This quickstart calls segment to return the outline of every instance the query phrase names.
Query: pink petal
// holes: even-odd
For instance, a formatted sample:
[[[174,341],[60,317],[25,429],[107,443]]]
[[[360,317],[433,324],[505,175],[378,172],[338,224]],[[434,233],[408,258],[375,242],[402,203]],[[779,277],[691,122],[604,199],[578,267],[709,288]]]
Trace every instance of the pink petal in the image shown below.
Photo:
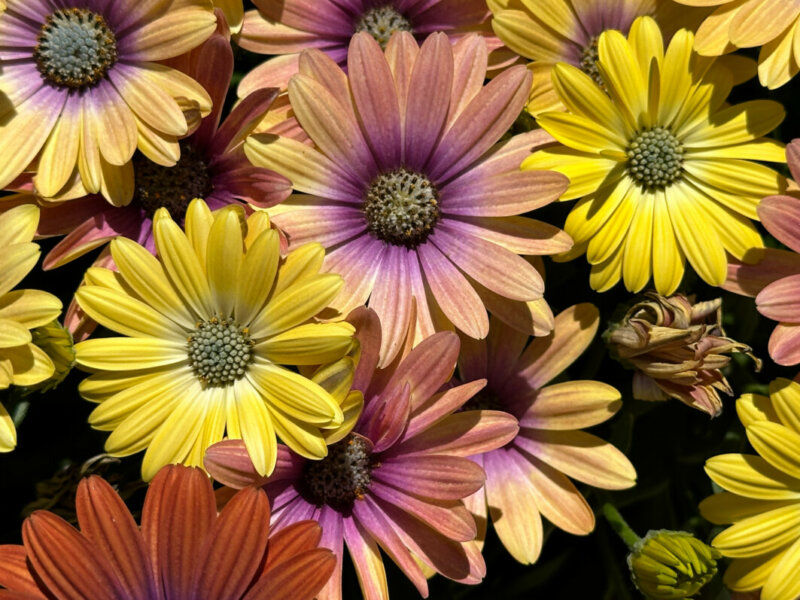
[[[743,263],[732,258],[729,259],[728,268],[728,277],[722,287],[727,290],[742,295],[754,297],[767,285],[779,279],[800,273],[800,255],[789,251],[770,248],[753,249],[747,259],[752,258],[752,264]]]
[[[800,363],[800,325],[779,323],[775,328],[770,336],[768,348],[769,354],[776,363],[781,365],[788,366],[794,365]]]
[[[800,323],[800,274],[783,278],[773,282],[766,286],[756,297],[756,306],[759,312],[768,318],[778,321],[792,323]]]
[[[384,460],[379,467],[372,472],[373,477],[422,500],[459,500],[472,494],[483,486],[485,475],[482,468],[468,459],[454,456],[436,455],[407,456],[403,455],[393,459]]]
[[[292,76],[298,72],[299,54],[287,54],[273,57],[249,71],[241,80],[237,89],[238,97],[246,97],[256,91],[271,88],[277,88],[285,91]]]
[[[762,199],[757,208],[757,213],[763,224],[774,237],[796,252],[800,252],[800,214],[800,199],[783,195],[785,196],[772,196]]]
[[[344,278],[344,285],[337,296],[330,305],[344,313],[348,313],[358,306],[365,304],[374,286],[375,281],[379,274],[387,246],[368,235],[361,235],[327,253],[325,257],[323,269],[327,272],[336,273]]]
[[[292,196],[280,206],[286,210],[272,216],[272,222],[278,227],[286,232],[290,245],[294,248],[309,242],[317,242],[328,248],[346,241],[366,232],[366,225],[363,212],[351,205],[343,205],[324,198],[305,194]]]
[[[786,148],[786,154],[788,165],[792,175],[792,177],[796,182],[800,180],[800,139],[794,139]]]
[[[512,376],[516,364],[529,341],[529,336],[511,327],[493,315],[490,321],[490,334],[486,340],[488,359],[488,373],[487,378],[490,382],[495,381],[503,381]]]
[[[331,44],[331,40],[308,31],[297,29],[280,22],[280,20],[267,20],[256,10],[247,10],[244,15],[241,32],[237,40],[237,44],[248,51],[271,55],[284,55],[292,53],[298,53],[305,49],[323,47]]]
[[[566,232],[545,222],[525,217],[515,216],[508,217],[460,217],[453,219],[449,218],[443,219],[442,223],[464,235],[477,237],[498,245],[518,254],[537,255],[549,255],[567,251],[573,247],[573,240]]]
[[[478,36],[469,35],[460,39],[453,45],[454,71],[448,118],[448,125],[451,125],[463,110],[480,91],[486,78],[486,72],[488,64],[488,57],[486,43]]]
[[[385,368],[397,356],[406,338],[409,328],[414,326],[410,322],[412,303],[409,262],[417,260],[414,251],[400,246],[387,246],[380,275],[376,280],[369,302],[369,307],[376,312],[382,325],[382,333],[379,368]]]
[[[279,91],[275,88],[257,90],[240,101],[229,114],[209,142],[211,151],[215,154],[223,154],[243,141],[255,128],[267,112],[277,97]],[[199,147],[205,147],[204,143]]]
[[[323,506],[319,511],[316,519],[322,528],[323,533],[320,542],[320,547],[327,548],[333,552],[336,558],[336,565],[330,578],[318,596],[319,600],[341,600],[342,580],[343,540],[343,515],[327,506]]]
[[[207,449],[204,460],[204,467],[214,479],[227,486],[237,489],[241,489],[250,485],[258,485],[264,482],[264,478],[259,475],[255,468],[242,440],[236,439],[229,439],[218,442]]]
[[[517,135],[497,143],[488,150],[471,168],[460,175],[453,183],[464,189],[473,183],[478,184],[478,182],[493,176],[509,172],[519,172],[521,162],[536,150],[555,144],[555,140],[544,129],[535,129],[531,131]]]
[[[440,420],[459,409],[471,398],[485,386],[486,381],[482,379],[448,389],[441,393],[432,396],[414,410],[404,433],[401,441],[405,441],[413,438],[420,433],[426,431]]]
[[[389,597],[389,591],[380,550],[377,544],[370,534],[362,527],[356,519],[346,519],[344,523],[344,539],[358,576],[359,583],[365,600],[381,600]]]
[[[367,403],[355,428],[374,444],[373,451],[379,452],[391,447],[400,437],[407,424],[410,407],[411,386],[406,382],[401,385],[391,387],[384,391],[381,396]]]
[[[254,4],[268,20],[281,22],[291,27],[306,31],[317,33],[321,36],[341,36],[352,30],[352,16],[336,3],[330,2],[321,3],[317,0],[283,0],[276,2],[269,0],[255,0]]]
[[[401,119],[405,128],[407,105],[409,94],[411,75],[413,67],[419,52],[419,47],[413,35],[407,32],[400,32],[391,37],[385,51],[386,59],[394,78],[399,104]]]

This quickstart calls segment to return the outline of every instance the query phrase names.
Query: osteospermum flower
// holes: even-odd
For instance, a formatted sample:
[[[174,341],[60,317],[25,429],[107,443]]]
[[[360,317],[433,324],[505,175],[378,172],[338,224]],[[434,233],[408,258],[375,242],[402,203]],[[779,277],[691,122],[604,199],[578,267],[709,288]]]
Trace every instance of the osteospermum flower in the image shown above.
[[[529,149],[550,142],[550,137],[538,130],[496,143],[522,110],[530,79],[522,65],[505,71],[484,87],[487,53],[484,41],[473,35],[452,46],[444,34],[432,34],[420,48],[406,31],[392,37],[384,54],[373,38],[364,32],[353,37],[348,59],[349,78],[324,54],[314,49],[301,55],[300,72],[289,84],[289,95],[296,117],[317,147],[313,148],[285,136],[257,135],[249,137],[244,149],[251,161],[288,176],[299,193],[269,212],[276,225],[286,232],[291,247],[314,240],[330,248],[324,268],[343,275],[346,285],[334,305],[344,313],[368,301],[385,326],[380,364],[385,365],[397,354],[415,298],[417,340],[453,325],[473,337],[484,337],[489,330],[485,305],[506,320],[531,332],[546,333],[552,326],[552,315],[543,299],[542,276],[518,254],[549,254],[569,249],[571,240],[555,227],[518,215],[554,201],[566,187],[566,179],[552,172],[521,173],[517,167]]]
[[[278,86],[284,90],[291,76],[298,72],[299,57],[302,50],[317,47],[343,68],[347,64],[348,48],[354,34],[363,31],[371,35],[385,48],[394,32],[408,31],[420,41],[433,32],[442,31],[455,40],[473,32],[480,32],[486,39],[492,51],[503,46],[492,33],[489,23],[491,15],[484,0],[434,0],[422,3],[399,0],[376,1],[372,0],[316,0],[312,7],[304,0],[255,0],[256,9],[245,13],[243,28],[236,42],[245,49],[262,54],[278,55],[254,69],[242,80],[238,91],[240,98],[260,88]],[[508,51],[494,53],[494,62],[499,66],[509,61]]]
[[[800,48],[793,41],[800,30],[800,6],[797,2],[784,0],[674,0],[684,5],[717,7],[698,28],[694,48],[703,56],[717,56],[737,49],[761,46],[758,71],[761,84],[771,89],[782,86],[800,71]]]
[[[271,473],[276,461],[276,435],[298,453],[317,460],[328,454],[322,430],[341,426],[344,416],[339,404],[322,386],[282,365],[316,365],[336,361],[351,349],[353,327],[347,323],[311,323],[343,285],[339,275],[318,273],[323,254],[319,245],[308,244],[280,258],[278,234],[270,228],[265,213],[257,213],[242,223],[243,209],[229,206],[213,214],[199,199],[188,207],[185,235],[164,209],[157,211],[153,227],[158,259],[134,242],[121,237],[111,242],[111,253],[119,272],[94,267],[87,274],[87,283],[75,294],[82,309],[99,324],[126,336],[86,340],[76,345],[77,366],[96,372],[79,385],[83,398],[100,403],[88,420],[94,428],[113,431],[106,443],[106,452],[121,457],[147,448],[142,467],[143,479],[148,480],[165,464],[177,462],[199,466],[206,448],[226,436],[243,439],[261,475]]]
[[[555,316],[555,329],[550,335],[533,340],[493,319],[488,339],[480,341],[463,338],[459,366],[459,380],[467,382],[484,379],[488,382],[463,408],[468,409],[492,409],[511,414],[519,420],[520,432],[511,442],[490,452],[470,457],[486,471],[486,487],[471,497],[467,504],[478,522],[487,522],[487,509],[501,542],[516,560],[529,565],[538,559],[543,543],[542,515],[562,530],[582,536],[593,530],[595,522],[593,511],[570,478],[604,489],[622,489],[635,486],[636,472],[628,459],[612,445],[593,435],[579,430],[610,419],[621,406],[620,393],[610,385],[595,381],[569,381],[546,385],[572,363],[589,345],[597,331],[599,316],[596,307],[580,303]]]
[[[724,575],[724,583],[734,591],[743,592],[761,589],[760,600],[795,600],[800,594],[800,578],[796,575],[800,569],[800,383],[781,378],[770,382],[769,397],[752,394],[743,395],[737,402],[737,411],[746,431],[748,440],[758,454],[727,454],[713,457],[707,461],[705,469],[710,478],[725,491],[706,498],[699,506],[704,517],[716,524],[733,524],[712,540],[712,544],[725,556],[734,559]]]
[[[238,492],[218,515],[211,483],[201,470],[169,465],[159,472],[146,493],[140,529],[121,498],[105,480],[93,475],[79,483],[76,502],[80,532],[54,513],[39,510],[26,519],[22,526],[23,545],[0,546],[0,586],[7,589],[0,593],[5,598],[48,599],[58,600],[112,598],[183,600],[189,598],[247,600],[311,600],[328,579],[336,563],[330,551],[319,547],[320,531],[318,524],[306,520],[272,535],[268,526],[271,507],[263,490],[251,488]]]
[[[507,47],[531,62],[528,67],[534,75],[527,110],[535,115],[548,110],[564,109],[551,82],[551,71],[557,62],[565,62],[581,69],[598,83],[604,85],[597,66],[599,37],[605,30],[617,30],[626,36],[634,20],[638,17],[646,15],[654,18],[668,39],[681,27],[693,28],[709,9],[688,9],[670,0],[648,0],[644,1],[614,0],[599,2],[595,0],[538,0],[534,3],[515,0],[489,0],[487,4],[493,13],[492,28]]]
[[[35,183],[40,195],[51,197],[75,186],[77,176],[87,192],[98,192],[113,203],[124,203],[124,184],[131,167],[130,161],[136,149],[161,164],[174,164],[178,157],[177,138],[189,132],[184,110],[195,110],[207,115],[212,105],[203,87],[186,75],[156,62],[186,53],[209,37],[215,29],[215,17],[209,2],[203,0],[143,2],[128,0],[8,0],[8,8],[0,18],[0,36],[8,42],[0,51],[0,90],[10,98],[3,108],[4,125],[0,133],[0,188],[5,187],[32,163],[36,172]]]
[[[751,264],[737,261],[730,265],[725,289],[745,295],[756,297],[756,308],[762,315],[779,322],[771,334],[768,349],[770,355],[775,362],[782,365],[800,364],[800,257],[797,253],[800,249],[800,198],[793,191],[791,195],[783,195],[764,198],[757,208],[759,217],[769,233],[794,251],[766,248],[752,255]],[[795,139],[787,146],[786,156],[794,180],[800,179],[800,139]]]
[[[341,569],[344,544],[353,560],[364,597],[379,600],[390,598],[379,547],[399,566],[424,597],[428,594],[427,581],[420,564],[447,577],[469,584],[479,583],[486,569],[476,541],[477,526],[461,500],[483,486],[484,472],[466,456],[500,447],[514,437],[518,425],[512,416],[492,411],[454,413],[485,383],[478,381],[437,392],[450,376],[460,350],[457,336],[451,332],[440,332],[418,344],[403,360],[397,359],[387,370],[376,370],[381,327],[373,311],[361,309],[349,317],[356,324],[362,353],[353,386],[364,393],[365,408],[352,432],[332,447],[324,460],[310,463],[281,446],[277,468],[264,484],[273,505],[273,529],[280,531],[302,519],[313,518],[323,527],[322,545],[333,550],[339,561],[336,572],[319,596],[320,600],[341,599]],[[236,488],[260,481],[242,443],[225,441],[209,449],[205,465],[215,478]]]
[[[588,75],[572,65],[560,64],[553,69],[554,86],[569,112],[540,114],[538,123],[565,146],[539,151],[524,162],[522,169],[551,168],[570,176],[571,186],[562,199],[582,198],[569,214],[564,228],[576,242],[566,259],[585,252],[592,267],[590,282],[594,290],[605,291],[622,279],[628,291],[640,291],[653,276],[658,293],[669,296],[682,280],[686,258],[703,280],[712,285],[721,285],[726,279],[727,252],[741,260],[750,249],[764,245],[751,219],[757,219],[756,207],[763,196],[778,193],[786,187],[784,178],[768,167],[750,160],[783,162],[782,144],[762,138],[784,118],[783,108],[775,101],[759,100],[733,106],[723,104],[732,83],[729,71],[692,52],[693,35],[684,29],[676,32],[665,53],[658,25],[649,16],[636,19],[627,39],[617,31],[603,32],[598,43],[598,68],[607,87],[607,96]]]
[[[39,211],[34,205],[18,206],[0,216],[0,247],[4,248],[0,260],[0,391],[11,386],[31,386],[47,380],[54,374],[55,367],[49,355],[35,344],[31,330],[48,325],[60,314],[62,305],[59,299],[47,292],[29,289],[13,290],[33,268],[37,262],[40,254],[39,246],[32,242],[37,226]],[[14,424],[6,409],[0,403],[0,452],[12,451],[16,445],[16,432]]]

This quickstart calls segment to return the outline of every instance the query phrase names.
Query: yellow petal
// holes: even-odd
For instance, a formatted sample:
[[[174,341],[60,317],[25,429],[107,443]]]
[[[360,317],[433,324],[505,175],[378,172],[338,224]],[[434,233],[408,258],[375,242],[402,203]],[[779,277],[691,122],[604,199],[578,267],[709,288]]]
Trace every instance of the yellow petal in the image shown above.
[[[143,338],[109,338],[91,339],[78,343],[75,347],[77,364],[92,369],[120,371],[160,367],[188,361],[186,342],[179,342],[171,340],[163,340],[155,338],[141,337]]]
[[[798,538],[798,527],[800,527],[800,504],[795,503],[782,507],[739,521],[715,537],[712,544],[727,556],[734,557],[750,557],[776,550]]]
[[[255,351],[261,354],[273,362],[280,364],[295,365],[314,365],[331,362],[340,358],[350,349],[353,340],[354,328],[347,323],[327,323],[321,324],[311,323],[292,328],[278,335],[268,338],[255,347]]]
[[[119,334],[135,337],[148,337],[179,341],[185,341],[187,332],[176,324],[147,305],[121,292],[99,286],[82,286],[77,290],[75,297],[82,309],[92,318],[100,324]]]
[[[773,466],[792,477],[800,479],[800,434],[780,424],[765,421],[761,421],[752,424],[746,428],[747,437],[754,449]]]
[[[733,454],[725,454],[712,457],[706,461],[705,470],[709,477],[716,483],[724,489],[740,495],[755,499],[774,500],[800,499],[800,480],[794,478],[773,467],[764,459],[756,455]]]
[[[217,314],[223,317],[227,317],[233,315],[237,294],[240,269],[244,259],[244,251],[242,229],[237,211],[232,208],[226,208],[217,212],[209,234],[207,260],[206,267],[210,289]]]
[[[273,420],[268,411],[263,397],[250,383],[242,382],[234,386],[237,420],[242,438],[249,455],[258,473],[262,475],[270,475],[274,469],[277,458],[277,444]]]

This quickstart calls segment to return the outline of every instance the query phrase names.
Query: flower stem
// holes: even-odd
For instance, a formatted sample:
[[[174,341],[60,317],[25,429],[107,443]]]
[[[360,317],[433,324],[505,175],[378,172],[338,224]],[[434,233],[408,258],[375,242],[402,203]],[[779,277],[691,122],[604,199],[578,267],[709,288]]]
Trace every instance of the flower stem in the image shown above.
[[[634,547],[634,545],[641,539],[632,529],[625,520],[617,509],[613,504],[607,502],[602,505],[602,512],[611,526],[631,551]]]

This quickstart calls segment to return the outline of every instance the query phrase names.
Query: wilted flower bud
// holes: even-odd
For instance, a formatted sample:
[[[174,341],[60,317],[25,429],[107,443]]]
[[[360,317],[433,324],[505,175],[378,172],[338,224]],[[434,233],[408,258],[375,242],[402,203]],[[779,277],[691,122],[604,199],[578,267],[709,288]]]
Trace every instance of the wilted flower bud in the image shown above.
[[[690,598],[699,592],[703,586],[713,578],[717,571],[716,562],[722,555],[715,549],[702,542],[689,533],[680,531],[660,530],[650,530],[647,535],[636,543],[628,557],[628,563],[635,586],[649,599],[679,599]]]
[[[620,323],[610,329],[605,336],[613,355],[624,364],[636,370],[633,380],[633,396],[638,399],[656,401],[675,398],[714,417],[721,412],[722,405],[719,391],[732,395],[732,390],[721,370],[730,363],[730,353],[745,352],[756,361],[756,369],[760,368],[760,361],[750,354],[751,348],[726,336],[721,324],[721,299],[693,304],[693,299],[679,294],[666,298],[654,292],[647,292],[643,300],[632,306]]]
[[[49,324],[31,330],[32,342],[49,356],[55,367],[54,374],[48,379],[26,389],[25,394],[36,390],[44,392],[54,388],[61,383],[70,371],[75,362],[75,353],[72,335],[55,319]]]

